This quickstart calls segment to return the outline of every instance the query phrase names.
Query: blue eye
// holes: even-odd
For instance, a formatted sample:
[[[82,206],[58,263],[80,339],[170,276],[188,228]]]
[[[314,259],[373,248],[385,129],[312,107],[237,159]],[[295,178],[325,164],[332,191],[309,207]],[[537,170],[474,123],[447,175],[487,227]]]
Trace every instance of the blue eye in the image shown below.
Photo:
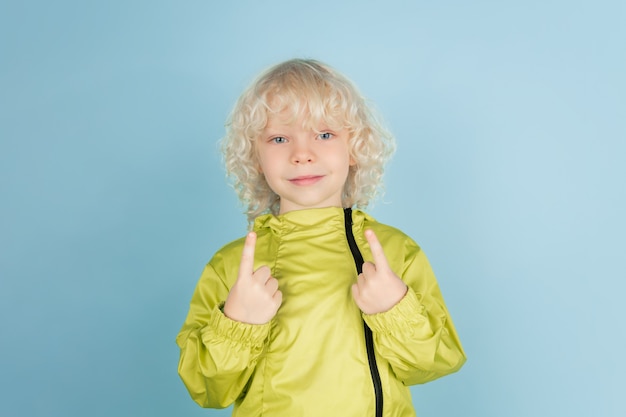
[[[275,137],[271,139],[272,142],[277,143],[286,143],[287,141],[288,140],[284,137],[282,137],[278,136],[280,137]]]
[[[334,135],[331,133],[327,132],[323,132],[318,135],[319,138],[323,140],[327,140],[331,139]]]

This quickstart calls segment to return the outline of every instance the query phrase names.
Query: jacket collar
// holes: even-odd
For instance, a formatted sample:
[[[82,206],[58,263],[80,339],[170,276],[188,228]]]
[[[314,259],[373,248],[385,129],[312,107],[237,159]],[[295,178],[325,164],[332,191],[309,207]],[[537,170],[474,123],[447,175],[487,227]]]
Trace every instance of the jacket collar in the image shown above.
[[[262,215],[256,218],[254,223],[253,230],[258,232],[265,229],[270,229],[275,233],[280,235],[289,232],[306,229],[318,229],[322,231],[337,230],[344,230],[344,219],[343,208],[339,207],[327,207],[292,211],[278,216],[271,214]],[[361,225],[367,215],[359,210],[353,210],[353,223],[356,225]]]

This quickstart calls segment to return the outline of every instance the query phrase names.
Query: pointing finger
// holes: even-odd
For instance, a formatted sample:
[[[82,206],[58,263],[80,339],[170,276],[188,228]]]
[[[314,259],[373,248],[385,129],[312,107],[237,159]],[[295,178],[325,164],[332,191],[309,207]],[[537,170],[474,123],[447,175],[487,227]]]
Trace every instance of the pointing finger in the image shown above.
[[[248,276],[252,276],[254,265],[254,260],[256,240],[257,238],[256,233],[250,232],[246,237],[241,258],[239,273],[240,278],[244,274]]]
[[[373,258],[375,266],[376,264],[377,269],[383,267],[388,268],[388,263],[384,251],[374,232],[370,229],[365,231],[365,236],[368,242]]]

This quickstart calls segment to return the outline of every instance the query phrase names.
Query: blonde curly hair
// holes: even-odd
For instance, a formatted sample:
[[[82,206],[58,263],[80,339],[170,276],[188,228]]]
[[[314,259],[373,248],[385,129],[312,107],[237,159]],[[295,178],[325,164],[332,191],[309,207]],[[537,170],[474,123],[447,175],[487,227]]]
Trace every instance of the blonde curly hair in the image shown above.
[[[272,191],[258,167],[258,160],[254,143],[266,126],[270,117],[288,112],[292,121],[302,116],[306,125],[313,126],[320,121],[332,128],[344,128],[348,130],[350,154],[356,164],[350,168],[342,196],[342,206],[364,208],[381,191],[384,166],[396,148],[394,138],[382,125],[377,116],[351,81],[326,64],[311,59],[292,59],[276,65],[263,72],[240,96],[226,123],[226,135],[221,142],[221,148],[227,173],[242,203],[245,207],[249,223],[260,214],[269,212],[278,215],[281,198]]]

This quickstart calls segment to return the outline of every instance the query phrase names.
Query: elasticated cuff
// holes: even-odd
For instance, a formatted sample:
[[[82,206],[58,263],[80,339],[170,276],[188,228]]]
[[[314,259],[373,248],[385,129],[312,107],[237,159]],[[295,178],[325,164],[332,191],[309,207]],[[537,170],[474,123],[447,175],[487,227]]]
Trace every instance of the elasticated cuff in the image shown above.
[[[403,299],[388,311],[371,315],[363,314],[364,320],[373,332],[382,333],[392,333],[398,330],[408,327],[413,327],[427,318],[423,316],[424,307],[419,300],[415,292],[409,289]]]
[[[209,333],[211,338],[216,337],[231,341],[235,344],[244,345],[259,348],[263,345],[268,336],[271,322],[262,325],[244,323],[232,320],[224,315],[219,306],[216,306],[213,310],[209,321],[206,326],[202,331],[203,342],[209,342],[203,339]]]

